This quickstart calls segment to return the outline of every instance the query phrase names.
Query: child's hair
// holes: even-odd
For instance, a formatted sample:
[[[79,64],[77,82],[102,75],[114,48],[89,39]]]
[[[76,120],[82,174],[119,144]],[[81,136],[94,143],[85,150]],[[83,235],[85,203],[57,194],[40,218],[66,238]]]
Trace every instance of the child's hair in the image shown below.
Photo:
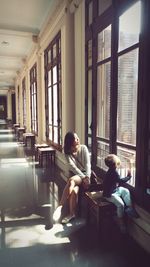
[[[73,132],[67,132],[64,139],[64,153],[69,155],[69,154],[73,153],[71,151],[71,148],[75,140],[75,133]]]
[[[117,167],[117,164],[119,166],[121,162],[118,156],[114,154],[110,154],[104,159],[106,160],[104,160],[107,167],[112,168]]]

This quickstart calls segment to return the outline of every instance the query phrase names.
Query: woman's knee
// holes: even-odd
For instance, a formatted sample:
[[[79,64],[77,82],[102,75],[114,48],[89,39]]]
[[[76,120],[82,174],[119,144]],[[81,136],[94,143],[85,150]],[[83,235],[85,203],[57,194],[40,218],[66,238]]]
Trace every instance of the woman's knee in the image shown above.
[[[71,179],[70,177],[68,181],[71,186],[76,186],[77,184],[77,186],[81,184],[82,182],[82,180],[79,176],[75,175],[76,176],[72,176]]]
[[[76,194],[76,196],[79,192],[79,186],[75,186],[73,190],[74,194]]]

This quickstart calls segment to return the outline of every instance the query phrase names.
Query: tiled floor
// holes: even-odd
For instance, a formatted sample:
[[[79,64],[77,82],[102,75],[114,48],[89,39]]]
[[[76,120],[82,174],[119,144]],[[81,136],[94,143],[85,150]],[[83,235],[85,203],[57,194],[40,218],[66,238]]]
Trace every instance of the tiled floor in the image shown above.
[[[94,229],[86,227],[86,223],[84,218],[78,218],[73,223],[66,226],[59,224],[53,224],[51,219],[53,211],[58,203],[58,199],[62,192],[63,182],[54,168],[39,168],[37,162],[35,162],[33,153],[30,148],[25,148],[22,144],[17,142],[11,129],[7,128],[6,123],[0,123],[0,216],[0,267],[36,266],[37,267],[70,267],[74,266],[83,267],[115,267],[119,266],[123,267],[132,266],[149,266],[149,257],[129,236],[122,236],[114,231],[104,243],[100,236],[98,237]]]

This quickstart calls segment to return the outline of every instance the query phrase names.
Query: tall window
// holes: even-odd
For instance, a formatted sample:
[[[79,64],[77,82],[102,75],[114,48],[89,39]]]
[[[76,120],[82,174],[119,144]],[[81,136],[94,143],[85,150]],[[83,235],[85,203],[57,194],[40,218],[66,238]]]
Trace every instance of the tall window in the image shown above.
[[[97,130],[96,134],[97,138],[97,165],[101,167],[104,167],[104,157],[109,153],[110,147],[109,141],[110,139],[109,132],[110,134],[110,89],[111,83],[110,85],[111,71],[111,25],[105,28],[105,29],[98,33],[97,42],[97,64],[96,62],[97,68]]]
[[[149,75],[147,70],[149,65],[148,60],[148,40],[149,36],[148,23],[148,12],[144,15],[147,5],[144,9],[144,1],[118,1],[118,4],[112,1],[98,0],[87,0],[85,3],[85,31],[86,79],[85,98],[86,108],[85,118],[86,124],[86,142],[92,153],[92,163],[94,168],[103,176],[107,169],[104,163],[105,156],[109,153],[115,153],[120,157],[122,164],[120,170],[121,176],[125,176],[129,167],[131,169],[132,179],[128,182],[128,186],[132,188],[134,192],[144,192],[147,186],[149,189],[149,174],[144,170],[149,166],[146,145],[148,148],[148,134],[144,135],[147,139],[143,140],[143,134],[147,133],[148,129],[148,113],[146,103],[148,103],[148,91]]]
[[[22,89],[23,103],[23,126],[26,127],[26,91],[25,78],[22,80]]]
[[[30,92],[31,108],[31,130],[33,133],[37,134],[38,130],[38,126],[37,109],[37,64],[33,64],[35,65],[31,68],[30,73]]]
[[[118,51],[117,55],[118,59],[118,81],[117,112],[117,154],[121,159],[123,168],[126,172],[126,169],[131,168],[132,178],[129,183],[135,187],[135,173],[136,151],[136,137],[137,115],[137,103],[138,81],[138,76],[139,42],[139,38],[141,27],[141,2],[139,1],[132,6],[125,12],[119,17],[119,34]]]
[[[45,51],[45,75],[46,97],[46,132],[47,140],[53,145],[59,148],[61,148],[62,140],[62,136],[61,132],[62,128],[61,101],[61,49],[60,45],[61,41],[61,36],[59,32],[58,34],[54,39],[49,45]]]
[[[20,89],[18,85],[17,89],[18,93],[18,123],[20,123]]]

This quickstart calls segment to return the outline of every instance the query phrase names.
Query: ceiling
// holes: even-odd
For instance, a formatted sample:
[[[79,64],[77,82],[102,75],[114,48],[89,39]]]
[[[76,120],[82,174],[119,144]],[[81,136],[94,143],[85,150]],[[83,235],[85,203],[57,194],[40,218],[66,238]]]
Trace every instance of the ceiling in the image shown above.
[[[46,20],[52,13],[54,9],[58,3],[58,0],[0,0],[0,94],[9,89],[14,87],[15,83],[15,79],[19,71],[25,63],[26,58],[35,44],[36,37],[43,27]]]

